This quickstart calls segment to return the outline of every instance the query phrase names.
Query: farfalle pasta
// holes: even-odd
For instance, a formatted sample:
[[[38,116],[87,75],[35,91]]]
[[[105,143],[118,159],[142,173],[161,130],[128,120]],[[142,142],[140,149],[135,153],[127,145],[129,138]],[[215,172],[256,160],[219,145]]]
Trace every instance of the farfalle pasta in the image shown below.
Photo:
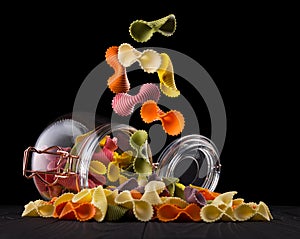
[[[247,203],[244,202],[244,199],[240,198],[236,200],[232,198],[238,193],[235,191],[231,191],[219,195],[209,204],[205,205],[201,210],[200,214],[203,221],[210,223],[210,222],[223,221],[246,221],[251,220],[256,221],[254,220],[261,221],[269,221],[273,218],[271,214],[268,206],[263,202],[257,204],[253,202]]]
[[[135,95],[131,95],[127,93],[122,93],[116,94],[113,98],[112,103],[112,107],[115,113],[121,116],[127,116],[133,113],[134,109],[134,108],[137,104],[141,103],[141,104],[148,100],[153,100],[156,102],[159,100],[160,96],[160,91],[158,87],[155,84],[151,83],[146,83],[141,86],[139,92]]]
[[[152,123],[153,121],[160,120],[163,128],[166,133],[170,135],[175,136],[181,133],[183,130],[185,123],[184,117],[181,112],[180,112],[176,110],[171,110],[167,112],[163,112],[159,107],[155,101],[149,100],[143,104],[141,108],[140,113],[142,120],[146,123]]]
[[[134,199],[131,195],[130,191],[124,191],[120,193],[115,199],[116,204],[121,205],[126,208],[131,209],[132,209],[135,216],[138,220],[143,221],[148,221],[152,218],[153,214],[153,209],[150,203],[141,199]]]
[[[172,36],[176,29],[176,19],[174,14],[169,14],[169,15],[160,19],[152,21],[136,20],[130,24],[129,31],[132,38],[138,42],[145,42],[149,40],[155,32],[159,32],[161,34],[165,36]]]
[[[157,72],[159,78],[160,84],[160,88],[163,94],[164,94],[169,97],[177,97],[180,95],[180,91],[177,89],[174,77],[174,73],[173,66],[172,62],[168,54],[164,53],[160,53],[162,61],[160,66]]]
[[[160,54],[154,50],[150,49],[145,50],[142,52],[140,52],[128,43],[124,43],[119,46],[118,51],[118,59],[122,66],[126,67],[130,66],[136,62],[138,62],[142,70],[148,73],[152,73],[156,72],[159,68],[161,64],[162,59]]]
[[[186,221],[193,221],[197,222],[201,220],[200,213],[201,208],[195,204],[191,203],[193,204],[189,204],[184,208],[180,208],[172,204],[164,204],[157,209],[156,214],[157,212],[157,217],[160,221],[165,222],[173,221],[177,220]]]
[[[126,93],[130,88],[130,83],[127,77],[126,68],[121,65],[118,60],[118,46],[112,46],[107,49],[105,56],[107,64],[112,67],[115,71],[113,75],[108,78],[107,83],[109,89],[114,93]]]

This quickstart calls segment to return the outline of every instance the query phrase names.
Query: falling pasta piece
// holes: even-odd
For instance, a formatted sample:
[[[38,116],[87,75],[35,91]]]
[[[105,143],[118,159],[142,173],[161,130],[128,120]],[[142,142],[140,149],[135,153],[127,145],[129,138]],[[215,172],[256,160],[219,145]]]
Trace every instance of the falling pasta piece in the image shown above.
[[[142,120],[146,123],[152,123],[153,121],[160,120],[163,128],[166,133],[170,135],[175,136],[181,133],[184,127],[185,121],[183,116],[180,112],[175,110],[171,110],[165,113],[160,109],[155,101],[149,100],[142,105],[140,112]]]
[[[140,42],[145,42],[149,40],[155,32],[159,32],[161,34],[165,36],[172,36],[176,29],[176,19],[174,14],[171,14],[167,16],[157,20],[152,21],[136,20],[130,24],[129,31],[131,36],[135,41]]]
[[[193,221],[197,222],[201,220],[200,214],[201,208],[195,204],[191,203],[186,206],[186,207],[182,209],[172,204],[164,204],[158,208],[157,213],[157,218],[161,221],[166,222],[178,220],[185,221]]]
[[[124,43],[119,46],[118,51],[118,60],[120,64],[124,67],[128,67],[135,63],[136,62],[138,62],[142,70],[148,73],[152,73],[156,72],[159,68],[161,64],[162,58],[161,60],[161,55],[157,52],[151,49],[147,49],[142,52],[140,52],[129,44],[128,43]]]
[[[107,64],[113,68],[115,72],[114,73],[107,81],[108,88],[114,93],[125,93],[130,89],[130,85],[129,81],[127,77],[126,69],[119,63],[118,58],[118,47],[116,46],[112,46],[107,49],[105,56]]]
[[[112,101],[112,107],[115,113],[121,116],[127,116],[133,113],[134,109],[135,106],[139,103],[143,103],[148,100],[153,100],[156,102],[159,100],[160,96],[160,91],[158,87],[155,84],[151,83],[146,83],[141,86],[139,92],[135,95],[131,95],[127,93],[120,93],[115,95]]]
[[[174,78],[174,72],[172,63],[170,58],[166,53],[162,53],[160,54],[161,56],[162,62],[157,72],[160,82],[160,88],[161,90],[166,96],[171,97],[176,97],[180,95],[180,91],[177,89]]]

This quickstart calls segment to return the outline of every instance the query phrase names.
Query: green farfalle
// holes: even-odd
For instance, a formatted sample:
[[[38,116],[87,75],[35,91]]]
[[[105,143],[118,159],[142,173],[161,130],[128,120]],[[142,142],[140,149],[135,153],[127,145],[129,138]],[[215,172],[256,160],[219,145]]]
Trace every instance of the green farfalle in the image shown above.
[[[174,196],[177,197],[184,199],[185,199],[184,192],[185,186],[182,184],[178,182],[176,183],[175,184],[175,189]]]
[[[146,155],[143,152],[143,150],[147,141],[148,135],[146,131],[144,130],[137,130],[136,132],[131,135],[129,142],[132,148],[135,149],[136,153],[137,153],[136,157],[138,158],[142,158],[147,159]]]
[[[167,16],[157,20],[151,21],[137,20],[131,23],[129,29],[130,34],[132,38],[138,42],[145,42],[149,40],[155,32],[159,32],[161,34],[165,36],[172,36],[176,29],[176,19],[174,14],[171,14]]]
[[[166,186],[170,194],[170,196],[172,196],[173,198],[175,191],[175,184],[179,182],[179,179],[177,178],[169,177],[166,177],[162,178],[162,179]]]
[[[135,172],[141,174],[147,174],[147,175],[151,174],[152,170],[152,166],[151,165],[146,159],[142,158],[137,158],[134,160],[133,167]]]
[[[130,144],[133,148],[137,149],[143,146],[146,142],[148,138],[148,133],[144,130],[137,130],[136,132],[131,135],[130,140]]]
[[[106,221],[117,221],[121,219],[126,213],[129,209],[118,205],[112,205],[108,204],[107,210],[105,218]]]
[[[132,134],[130,138],[130,142],[129,142],[132,148],[136,150],[136,156],[133,162],[133,168],[136,173],[143,174],[151,174],[152,172],[152,166],[143,151],[147,142],[148,135],[146,131],[144,130],[137,130],[136,132]]]

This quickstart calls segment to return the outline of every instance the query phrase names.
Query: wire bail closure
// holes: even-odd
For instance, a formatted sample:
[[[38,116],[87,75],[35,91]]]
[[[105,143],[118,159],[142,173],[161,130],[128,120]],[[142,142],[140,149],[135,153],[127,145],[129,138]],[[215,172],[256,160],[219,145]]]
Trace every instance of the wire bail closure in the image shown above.
[[[30,146],[24,151],[23,164],[23,176],[29,179],[34,178],[32,177],[36,176],[44,183],[49,186],[52,186],[56,184],[59,178],[67,178],[71,176],[72,175],[77,174],[71,169],[75,169],[74,164],[76,164],[79,157],[79,156],[75,155],[71,155],[70,153],[66,151],[62,148],[58,146],[52,146],[47,148],[43,150],[36,149],[35,147]],[[29,158],[32,153],[45,154],[55,155],[59,157],[59,159],[56,164],[57,168],[58,169],[52,170],[41,171],[35,170],[29,170],[28,168],[28,164]],[[53,175],[57,178],[52,182],[50,183],[43,178],[42,175],[44,175],[47,174]],[[64,168],[61,167],[64,162],[65,162],[65,164]]]

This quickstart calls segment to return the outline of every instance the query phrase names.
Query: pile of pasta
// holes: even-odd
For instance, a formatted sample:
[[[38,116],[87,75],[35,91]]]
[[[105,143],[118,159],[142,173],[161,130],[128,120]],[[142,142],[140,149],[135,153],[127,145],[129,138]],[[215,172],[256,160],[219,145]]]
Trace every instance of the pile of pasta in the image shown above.
[[[83,189],[77,193],[73,193],[69,192],[53,198],[49,201],[40,200],[32,201],[25,205],[22,217],[42,217],[47,218],[51,217],[60,219],[84,221],[94,220],[98,222],[108,221],[135,220],[144,222],[149,221],[155,221],[168,222],[172,221],[189,222],[204,222],[209,223],[221,221],[271,221],[273,218],[268,206],[262,200],[258,203],[252,202],[245,202],[243,198],[234,198],[238,191],[231,191],[223,193],[213,192],[205,188],[199,187],[193,185],[185,186],[177,181],[169,178],[160,179],[154,174],[149,177],[149,181],[143,187],[137,186],[136,179],[132,178],[117,188],[104,188],[101,184],[95,188],[89,188]]]

